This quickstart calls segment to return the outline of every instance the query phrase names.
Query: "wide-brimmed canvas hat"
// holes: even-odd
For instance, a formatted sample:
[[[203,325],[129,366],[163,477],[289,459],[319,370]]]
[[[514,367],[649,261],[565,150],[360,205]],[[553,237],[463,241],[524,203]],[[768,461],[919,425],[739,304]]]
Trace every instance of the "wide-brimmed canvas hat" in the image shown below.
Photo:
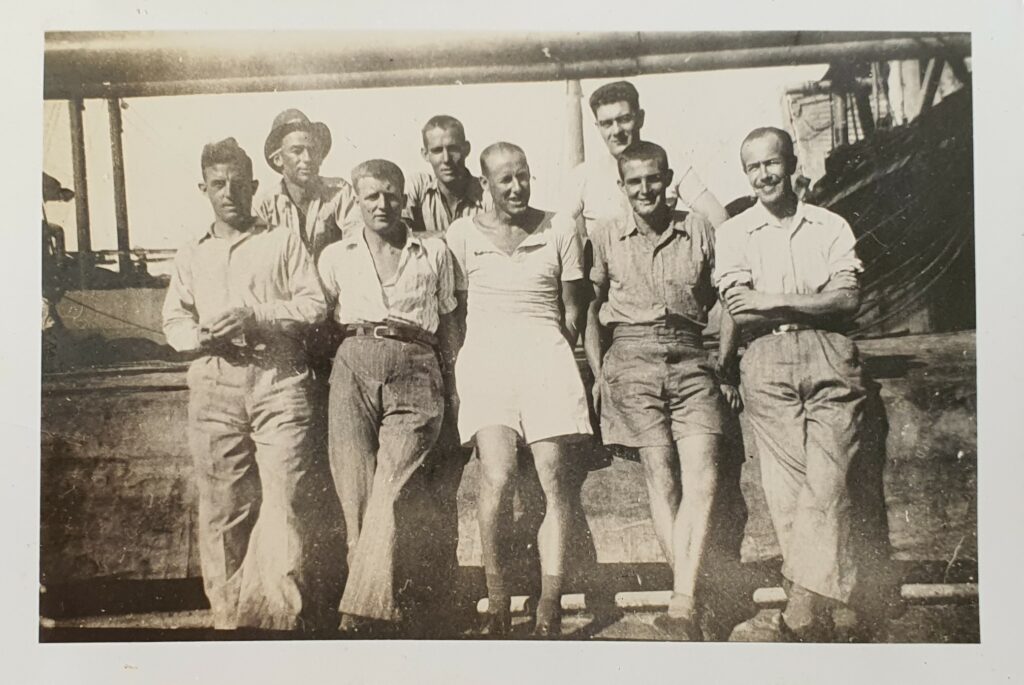
[[[295,131],[306,131],[312,135],[321,151],[321,156],[326,157],[332,145],[332,138],[329,128],[322,122],[313,122],[301,111],[297,109],[287,109],[276,116],[273,122],[271,130],[265,142],[264,153],[265,159],[270,167],[280,174],[282,168],[273,162],[272,155],[281,148],[281,142],[286,135]]]

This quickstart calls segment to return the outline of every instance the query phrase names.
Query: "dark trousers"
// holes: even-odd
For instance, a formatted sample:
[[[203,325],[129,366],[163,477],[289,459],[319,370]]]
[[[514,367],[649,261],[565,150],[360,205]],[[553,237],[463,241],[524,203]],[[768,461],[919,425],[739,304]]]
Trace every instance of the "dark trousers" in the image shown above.
[[[359,336],[346,338],[338,348],[331,377],[329,435],[331,469],[346,522],[349,574],[339,609],[344,613],[394,622],[403,618],[396,597],[396,553],[399,530],[411,524],[401,516],[399,501],[405,487],[419,470],[439,435],[444,410],[442,379],[434,350],[418,343]]]

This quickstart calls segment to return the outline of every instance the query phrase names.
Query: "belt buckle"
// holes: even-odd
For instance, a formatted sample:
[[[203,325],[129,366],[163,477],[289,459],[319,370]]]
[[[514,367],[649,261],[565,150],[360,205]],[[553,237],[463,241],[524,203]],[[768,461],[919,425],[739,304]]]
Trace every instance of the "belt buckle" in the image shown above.
[[[388,337],[387,334],[388,326],[384,325],[378,325],[373,327],[372,332],[373,337],[377,339],[384,339]]]
[[[776,335],[781,335],[790,332],[799,330],[798,325],[786,323],[788,324],[782,324],[773,329],[772,333]]]

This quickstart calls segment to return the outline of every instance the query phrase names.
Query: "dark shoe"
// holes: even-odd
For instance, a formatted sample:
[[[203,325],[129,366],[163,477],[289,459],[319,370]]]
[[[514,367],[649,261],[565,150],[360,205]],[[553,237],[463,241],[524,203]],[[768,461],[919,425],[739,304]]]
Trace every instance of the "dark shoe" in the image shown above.
[[[554,616],[537,620],[533,633],[533,637],[544,639],[557,639],[561,637],[561,615],[554,615]]]
[[[703,635],[699,626],[695,620],[688,618],[676,617],[665,614],[661,614],[654,619],[654,626],[666,635],[666,639],[677,641],[681,641],[698,642],[703,641]]]
[[[511,613],[507,611],[490,612],[489,610],[486,614],[482,624],[478,632],[479,637],[491,639],[504,639],[508,637],[511,631]]]
[[[789,626],[782,615],[780,614],[778,620],[779,634],[780,642],[795,643],[828,643],[834,641],[830,627],[820,622],[816,622],[805,628],[798,629],[794,629]]]

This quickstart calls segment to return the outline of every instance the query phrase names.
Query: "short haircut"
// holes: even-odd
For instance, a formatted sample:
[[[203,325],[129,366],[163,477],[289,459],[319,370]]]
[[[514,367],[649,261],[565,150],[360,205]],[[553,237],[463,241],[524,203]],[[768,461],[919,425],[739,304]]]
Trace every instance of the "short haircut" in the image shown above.
[[[496,154],[503,153],[517,153],[522,155],[525,160],[526,156],[524,150],[519,146],[509,142],[499,141],[490,145],[483,150],[480,157],[480,165],[481,171],[486,177],[489,173],[489,169],[487,160]]]
[[[449,130],[457,131],[461,137],[465,140],[465,131],[462,123],[454,117],[444,114],[439,114],[430,118],[423,127],[421,131],[421,135],[425,145],[426,139],[425,140],[426,133],[434,129]]]
[[[783,147],[783,151],[788,154],[790,159],[795,158],[795,151],[793,139],[787,131],[776,127],[760,127],[751,131],[744,139],[741,145],[741,150],[748,142],[772,135],[776,136],[781,142]]]
[[[640,110],[638,91],[629,81],[618,81],[601,86],[593,92],[589,99],[589,105],[595,116],[598,108],[604,105],[622,102],[626,102],[630,105],[632,110],[636,111]]]
[[[639,141],[624,150],[617,159],[618,170],[620,178],[623,178],[624,169],[626,164],[631,161],[642,160],[657,160],[662,170],[665,171],[669,170],[669,166],[667,153],[663,147],[652,142],[646,141]]]
[[[241,148],[233,137],[229,137],[220,141],[205,144],[201,154],[201,172],[205,180],[205,169],[217,164],[230,164],[235,165],[242,169],[251,179],[253,175],[253,169],[252,160],[245,151]]]
[[[360,179],[368,177],[384,181],[388,181],[397,186],[400,191],[404,192],[405,178],[400,168],[394,163],[388,160],[380,159],[373,159],[362,162],[354,168],[351,173],[352,186],[358,191],[358,183]]]

